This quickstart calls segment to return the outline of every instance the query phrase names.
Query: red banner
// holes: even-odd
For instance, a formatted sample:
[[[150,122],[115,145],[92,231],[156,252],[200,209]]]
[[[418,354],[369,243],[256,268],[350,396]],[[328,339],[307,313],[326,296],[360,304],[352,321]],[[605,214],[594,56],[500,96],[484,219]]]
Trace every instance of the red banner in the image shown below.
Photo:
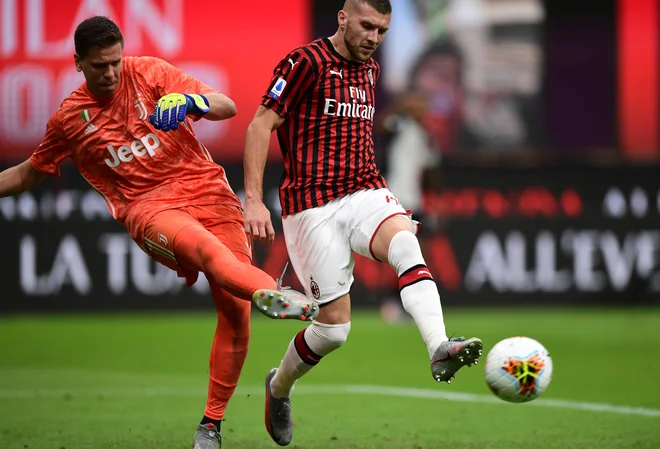
[[[312,34],[308,0],[254,0],[247,2],[224,2],[181,0],[65,0],[57,2],[46,0],[3,0],[0,10],[0,97],[3,107],[0,117],[0,159],[15,161],[27,158],[43,138],[46,122],[67,95],[79,86],[84,77],[75,70],[73,62],[73,34],[79,22],[92,15],[105,15],[115,21],[121,29],[125,39],[125,55],[148,55],[163,58],[231,97],[237,103],[238,115],[227,122],[208,122],[203,120],[195,124],[197,134],[219,161],[241,160],[245,131],[269,82],[275,64],[292,49],[307,42]],[[273,138],[270,155],[277,155],[276,143]]]

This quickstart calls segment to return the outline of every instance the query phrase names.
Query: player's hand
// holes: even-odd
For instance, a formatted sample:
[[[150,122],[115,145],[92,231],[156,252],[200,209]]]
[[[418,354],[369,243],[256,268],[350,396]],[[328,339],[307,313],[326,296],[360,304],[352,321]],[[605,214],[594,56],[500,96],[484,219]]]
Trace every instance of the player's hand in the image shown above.
[[[188,114],[196,115],[200,116],[208,112],[210,109],[208,101],[203,95],[195,94],[185,94],[171,93],[160,98],[157,103],[153,114],[149,118],[150,123],[157,129],[162,131],[177,130],[179,122],[183,122]]]
[[[270,212],[262,201],[254,200],[247,200],[244,209],[244,222],[245,232],[253,238],[262,241],[274,242],[275,236],[275,232],[271,221]]]

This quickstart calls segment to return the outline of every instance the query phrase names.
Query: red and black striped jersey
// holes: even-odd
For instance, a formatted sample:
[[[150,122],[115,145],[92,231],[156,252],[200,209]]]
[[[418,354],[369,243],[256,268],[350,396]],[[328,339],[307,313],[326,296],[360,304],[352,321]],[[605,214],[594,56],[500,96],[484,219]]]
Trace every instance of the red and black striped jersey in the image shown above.
[[[286,120],[276,131],[283,156],[285,169],[280,184],[280,197],[283,216],[316,207],[359,190],[384,188],[387,184],[376,166],[372,133],[375,109],[375,88],[380,72],[380,65],[373,59],[363,63],[350,61],[339,55],[328,38],[316,40],[289,53],[276,67],[267,93],[263,96],[262,105],[273,110]]]

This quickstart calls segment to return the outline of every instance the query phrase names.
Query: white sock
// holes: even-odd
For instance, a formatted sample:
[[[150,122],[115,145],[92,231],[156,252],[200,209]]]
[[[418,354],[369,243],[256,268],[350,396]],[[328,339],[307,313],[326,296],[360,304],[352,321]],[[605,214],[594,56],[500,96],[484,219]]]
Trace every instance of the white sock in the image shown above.
[[[350,330],[350,322],[341,324],[326,324],[313,321],[309,327],[300,331],[291,341],[276,373],[271,382],[271,391],[274,397],[279,398],[290,397],[293,391],[295,382],[316,366],[324,356],[343,345]]]
[[[388,261],[395,270],[399,278],[400,295],[404,309],[414,319],[431,358],[434,352],[440,344],[447,339],[439,292],[422,255],[418,240],[411,231],[401,231],[392,238],[388,252]]]
[[[295,342],[296,336],[290,343],[277,371],[271,382],[271,391],[274,397],[279,398],[283,398],[290,397],[296,380],[300,378],[312,369],[314,365],[309,365],[302,360],[295,349]]]

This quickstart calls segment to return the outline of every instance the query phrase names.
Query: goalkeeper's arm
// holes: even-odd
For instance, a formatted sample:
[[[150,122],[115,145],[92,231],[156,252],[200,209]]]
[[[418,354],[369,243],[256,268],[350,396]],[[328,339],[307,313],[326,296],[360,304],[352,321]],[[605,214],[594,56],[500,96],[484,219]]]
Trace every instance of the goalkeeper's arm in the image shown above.
[[[48,176],[35,170],[29,159],[20,164],[0,172],[0,198],[19,194],[35,187]]]
[[[149,118],[150,123],[157,129],[166,132],[170,130],[177,130],[179,126],[178,123],[185,121],[188,115],[194,116],[198,119],[204,117],[210,120],[221,120],[233,117],[236,113],[236,108],[232,100],[221,93],[217,92],[208,94],[170,93],[161,97],[156,104],[154,112]]]
[[[203,95],[207,98],[209,105],[209,111],[203,115],[203,118],[214,121],[228,119],[236,115],[237,111],[235,103],[227,96],[221,93],[210,93]]]

